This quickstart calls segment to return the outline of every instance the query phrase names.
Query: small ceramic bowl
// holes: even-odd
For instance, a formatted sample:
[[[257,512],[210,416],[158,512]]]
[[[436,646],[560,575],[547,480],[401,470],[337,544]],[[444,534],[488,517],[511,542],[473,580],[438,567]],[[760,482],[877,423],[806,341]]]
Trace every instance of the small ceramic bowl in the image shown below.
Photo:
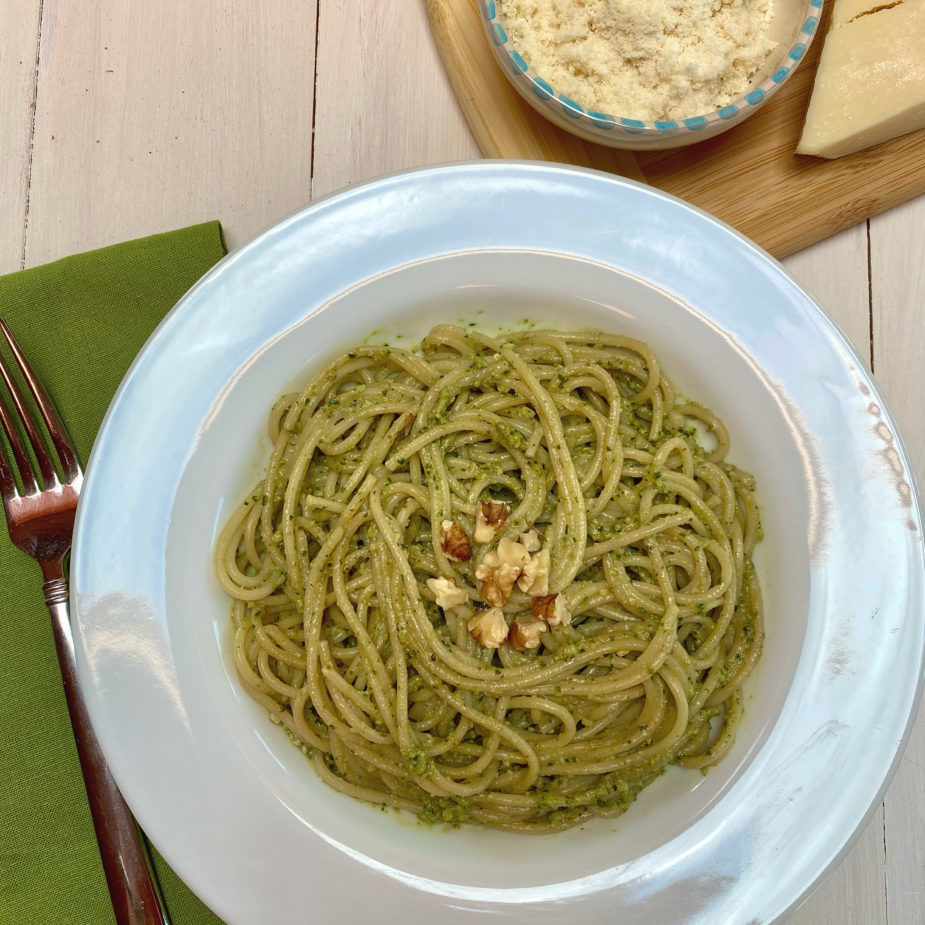
[[[692,113],[690,117],[672,121],[647,121],[589,110],[559,92],[531,68],[512,44],[501,20],[499,7],[495,0],[480,0],[479,6],[486,32],[503,71],[519,94],[540,113],[560,127],[584,139],[607,146],[639,150],[682,147],[717,135],[748,118],[771,98],[789,78],[805,55],[816,33],[824,0],[776,0],[769,30],[769,37],[777,43],[777,49],[753,79],[746,93],[726,106],[704,114]]]

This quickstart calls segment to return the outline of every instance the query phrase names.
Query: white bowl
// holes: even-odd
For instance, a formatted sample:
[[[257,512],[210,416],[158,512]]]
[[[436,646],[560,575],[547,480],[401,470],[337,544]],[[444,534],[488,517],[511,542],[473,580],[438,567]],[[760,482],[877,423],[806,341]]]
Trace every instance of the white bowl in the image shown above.
[[[775,0],[768,34],[771,40],[778,43],[776,50],[753,78],[744,94],[727,105],[706,113],[692,113],[686,118],[662,121],[639,120],[626,113],[602,113],[587,109],[560,92],[530,66],[513,46],[505,29],[495,0],[478,0],[485,31],[502,71],[522,98],[541,114],[561,128],[587,140],[611,147],[640,150],[668,149],[689,145],[720,134],[752,115],[777,93],[799,64],[816,34],[824,0]]]
[[[144,829],[185,881],[230,925],[306,920],[365,923],[372,908],[417,921],[461,922],[477,911],[524,923],[603,921],[617,914],[624,923],[699,923],[769,922],[799,901],[835,861],[878,800],[901,748],[917,697],[925,635],[921,518],[904,449],[874,384],[840,333],[777,263],[721,223],[655,190],[587,170],[492,161],[419,171],[354,188],[294,216],[227,258],[187,295],[152,336],[119,389],[94,448],[78,518],[72,584],[80,677],[99,738],[115,778]],[[270,403],[321,363],[376,330],[411,340],[437,321],[469,319],[495,326],[525,317],[551,324],[620,330],[650,341],[676,384],[720,413],[732,432],[732,458],[756,473],[766,535],[755,557],[767,603],[768,643],[759,669],[746,687],[746,717],[732,753],[707,775],[675,769],[647,789],[624,817],[556,835],[531,838],[475,828],[436,832],[331,791],[237,683],[231,657],[229,607],[209,567],[212,544],[230,509],[260,475],[267,454],[259,439]]]

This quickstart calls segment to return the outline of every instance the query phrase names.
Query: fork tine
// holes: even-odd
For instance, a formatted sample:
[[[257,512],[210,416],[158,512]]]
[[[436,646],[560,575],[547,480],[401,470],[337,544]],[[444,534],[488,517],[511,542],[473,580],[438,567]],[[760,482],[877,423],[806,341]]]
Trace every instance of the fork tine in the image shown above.
[[[55,484],[55,475],[54,468],[33,420],[24,404],[22,395],[14,379],[4,358],[0,354],[0,375],[6,384],[15,408],[24,427],[37,459],[44,484],[47,489]],[[18,458],[17,463],[22,473],[25,473],[22,460]],[[26,457],[26,466],[31,472],[31,465]],[[13,428],[8,426],[8,431]]]
[[[81,472],[76,454],[67,431],[59,417],[50,398],[32,369],[4,320],[0,316],[0,329],[15,358],[44,419],[55,447],[60,457],[67,481],[75,479]],[[50,464],[40,440],[35,450],[41,466],[43,454]],[[12,378],[4,369],[4,377],[9,384]],[[35,444],[38,434],[34,439],[30,430],[30,438]],[[31,424],[27,414],[24,419]],[[6,365],[0,362],[0,368]],[[43,467],[42,472],[44,478],[45,472]]]
[[[17,496],[17,491],[14,479],[11,471],[2,452],[0,452],[0,497],[5,505]]]
[[[25,493],[29,495],[39,492],[39,488],[33,473],[32,467],[16,429],[13,419],[4,402],[0,399],[0,424],[6,435],[11,448],[16,466],[20,473]],[[0,487],[5,501],[16,494],[15,481],[1,451],[0,453]]]

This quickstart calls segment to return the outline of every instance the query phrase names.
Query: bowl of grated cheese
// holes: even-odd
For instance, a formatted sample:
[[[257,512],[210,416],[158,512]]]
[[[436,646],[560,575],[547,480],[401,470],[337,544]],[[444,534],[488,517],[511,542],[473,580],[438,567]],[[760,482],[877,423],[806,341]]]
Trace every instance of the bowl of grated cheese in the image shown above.
[[[642,150],[680,147],[713,137],[749,117],[779,90],[800,63],[816,33],[824,0],[479,0],[483,24],[501,68],[519,94],[540,113],[560,127],[587,140],[614,147]]]

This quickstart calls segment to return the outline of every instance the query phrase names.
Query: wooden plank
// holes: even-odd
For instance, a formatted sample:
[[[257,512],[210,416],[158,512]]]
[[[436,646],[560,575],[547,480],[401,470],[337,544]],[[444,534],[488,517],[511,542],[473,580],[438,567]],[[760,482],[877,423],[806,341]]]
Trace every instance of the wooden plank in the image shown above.
[[[485,156],[510,158],[539,157],[619,172],[637,167],[648,183],[687,200],[728,222],[780,258],[925,192],[925,130],[886,143],[873,149],[833,161],[794,155],[822,42],[815,41],[795,74],[765,106],[746,121],[714,139],[673,151],[637,153],[628,163],[626,153],[581,142],[536,115],[504,79],[481,30],[476,0],[428,0],[428,7],[443,59],[455,85],[464,112]]]
[[[866,225],[862,223],[803,250],[783,260],[783,265],[809,292],[849,338],[869,370],[870,366],[870,314],[868,292],[868,238]]]
[[[320,6],[315,156],[312,189],[314,197],[372,177],[427,164],[477,158],[480,152],[465,124],[433,44],[423,7],[418,0],[392,0],[380,3],[358,3],[353,0],[324,0]]]
[[[798,253],[784,261],[784,265],[816,298],[847,335],[868,367],[870,355],[870,319],[868,294],[867,229],[865,224],[860,224]],[[880,806],[847,856],[789,921],[792,925],[883,925],[887,924],[883,810]]]
[[[807,901],[787,921],[789,925],[888,925],[887,908],[885,886],[884,836],[884,813],[881,805],[846,857]]]
[[[873,329],[875,371],[910,454],[920,488],[925,486],[925,418],[922,411],[922,396],[925,392],[925,324],[922,317],[925,306],[925,273],[922,266],[925,201],[919,199],[871,221]],[[925,719],[925,710],[920,709],[918,719],[886,799],[887,899],[890,925],[925,922]]]
[[[127,0],[45,0],[45,19],[36,122],[26,262],[31,265],[96,246],[215,218],[221,219],[231,247],[309,201],[316,9],[314,0],[293,4],[283,0],[246,0],[232,5],[220,0],[199,0],[195,3],[140,4]]]
[[[3,129],[0,133],[0,200],[3,204],[4,214],[0,227],[0,274],[21,268],[26,218],[36,71],[41,9],[41,0],[0,0],[0,113],[3,117]]]
[[[922,839],[925,828],[925,710],[920,708],[916,724],[885,802],[886,812],[887,891],[888,925],[902,925],[925,922],[925,844]]]

